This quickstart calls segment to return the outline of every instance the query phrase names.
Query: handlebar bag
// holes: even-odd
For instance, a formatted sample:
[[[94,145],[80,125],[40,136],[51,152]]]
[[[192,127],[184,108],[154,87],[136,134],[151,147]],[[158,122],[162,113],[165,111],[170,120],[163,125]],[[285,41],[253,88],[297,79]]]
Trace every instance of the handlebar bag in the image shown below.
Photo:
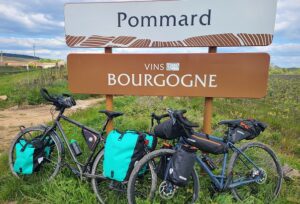
[[[52,150],[53,150],[54,144],[53,140],[49,137],[47,136],[44,141],[43,139],[42,141],[42,137],[37,137],[31,140],[32,141],[27,141],[24,139],[20,139],[15,148],[16,150],[16,160],[15,160],[13,168],[16,173],[24,175],[29,175],[35,172],[39,171],[40,168],[42,164],[50,158]]]
[[[146,149],[152,149],[156,144],[154,137],[152,135],[145,133],[141,133],[134,131],[128,130],[122,133],[117,130],[112,130],[108,135],[105,144],[104,154],[103,169],[103,175],[108,178],[114,180],[121,182],[126,181],[129,179],[130,174],[133,169],[135,165],[146,153]],[[146,169],[142,169],[143,171]]]
[[[182,126],[176,121],[174,125],[172,119],[170,119],[161,123],[154,128],[154,130],[155,136],[159,137],[163,139],[170,140],[178,138],[182,136],[182,137],[187,136],[187,134]]]
[[[234,127],[230,127],[229,140],[230,141],[233,143],[239,142],[240,141],[244,139],[249,140],[256,138],[260,133],[264,131],[266,127],[265,125],[258,121],[254,120],[250,119],[252,120],[243,120],[239,122],[239,124]]]
[[[188,184],[190,176],[191,176],[194,166],[196,159],[196,148],[192,148],[191,146],[187,145],[182,145],[175,153],[172,157],[170,161],[170,165],[168,169],[168,173],[167,180],[175,185],[180,187],[185,186]]]
[[[198,148],[200,150],[207,153],[218,154],[228,153],[228,147],[224,142],[218,141],[214,139],[203,133],[194,133],[188,136],[189,137],[184,138],[185,142],[186,142],[191,145]]]

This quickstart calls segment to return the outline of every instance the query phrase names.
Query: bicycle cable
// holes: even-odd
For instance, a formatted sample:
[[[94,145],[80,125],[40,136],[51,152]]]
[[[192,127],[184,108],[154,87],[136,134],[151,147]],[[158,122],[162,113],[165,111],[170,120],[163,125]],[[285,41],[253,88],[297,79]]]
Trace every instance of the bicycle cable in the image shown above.
[[[53,122],[54,120],[54,115],[56,111],[55,108],[55,106],[53,106],[50,108],[50,112],[52,119]]]

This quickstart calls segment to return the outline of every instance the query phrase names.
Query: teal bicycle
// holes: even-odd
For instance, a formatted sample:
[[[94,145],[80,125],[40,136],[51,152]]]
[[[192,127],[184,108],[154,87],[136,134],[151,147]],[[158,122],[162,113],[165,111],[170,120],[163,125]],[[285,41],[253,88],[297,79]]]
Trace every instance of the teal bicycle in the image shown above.
[[[206,153],[197,153],[196,162],[209,177],[213,188],[215,192],[231,191],[234,197],[238,200],[244,200],[252,196],[258,198],[268,204],[277,197],[280,191],[283,177],[281,166],[273,150],[264,144],[256,142],[244,144],[240,147],[234,145],[242,138],[237,138],[236,132],[239,124],[241,124],[242,120],[236,120],[222,121],[218,124],[227,126],[228,130],[223,138],[213,136],[195,132],[193,130],[197,125],[191,123],[182,115],[187,111],[178,111],[168,110],[168,114],[162,115],[165,117],[170,117],[173,124],[178,123],[187,134],[180,133],[178,139],[178,143],[172,147],[159,149],[144,156],[136,166],[131,174],[128,185],[127,194],[128,202],[131,204],[148,202],[153,203],[161,202],[166,203],[195,203],[198,198],[199,183],[196,169],[192,170],[189,183],[183,187],[178,186],[168,179],[168,172],[170,172],[170,159],[167,163],[165,172],[163,176],[158,175],[160,170],[162,159],[167,158],[172,158],[181,146],[186,144],[194,146]],[[217,167],[207,153],[212,153],[212,154],[223,155],[221,172],[217,174],[213,172]],[[147,165],[149,170],[147,178],[146,175],[141,182],[138,173],[141,168]],[[257,122],[256,124],[263,130],[267,125]],[[251,135],[244,139],[252,139]],[[229,154],[232,154],[229,160]],[[162,117],[156,117],[161,119]]]

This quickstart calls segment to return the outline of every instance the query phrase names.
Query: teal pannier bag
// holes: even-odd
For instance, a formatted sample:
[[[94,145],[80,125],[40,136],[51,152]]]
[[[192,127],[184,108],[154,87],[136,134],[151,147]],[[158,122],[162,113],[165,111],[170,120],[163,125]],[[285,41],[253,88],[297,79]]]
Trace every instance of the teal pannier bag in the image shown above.
[[[122,133],[117,130],[112,130],[108,135],[105,144],[104,154],[103,169],[103,175],[106,177],[120,182],[127,181],[134,166],[145,154],[147,147],[150,151],[155,148],[156,144],[156,140],[154,136],[146,133],[141,133],[134,131],[128,130]]]
[[[37,137],[30,141],[30,142],[24,139],[20,139],[18,143],[16,143],[16,159],[13,167],[15,172],[19,174],[25,175],[29,175],[39,170],[42,163],[45,162],[45,158],[50,158],[50,155],[52,151],[54,143],[52,139],[50,137],[46,137],[45,140],[42,140],[41,137]]]

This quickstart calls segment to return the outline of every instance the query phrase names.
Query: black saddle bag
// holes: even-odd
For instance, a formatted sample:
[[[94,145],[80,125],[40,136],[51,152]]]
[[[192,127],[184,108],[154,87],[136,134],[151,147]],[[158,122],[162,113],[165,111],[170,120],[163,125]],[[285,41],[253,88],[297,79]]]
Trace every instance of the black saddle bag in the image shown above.
[[[258,121],[256,120],[251,119],[247,120],[241,120],[238,125],[235,126],[230,128],[230,131],[229,138],[232,143],[235,143],[240,141],[244,139],[249,140],[251,140],[257,137],[260,133],[264,131],[267,126],[265,124]]]

